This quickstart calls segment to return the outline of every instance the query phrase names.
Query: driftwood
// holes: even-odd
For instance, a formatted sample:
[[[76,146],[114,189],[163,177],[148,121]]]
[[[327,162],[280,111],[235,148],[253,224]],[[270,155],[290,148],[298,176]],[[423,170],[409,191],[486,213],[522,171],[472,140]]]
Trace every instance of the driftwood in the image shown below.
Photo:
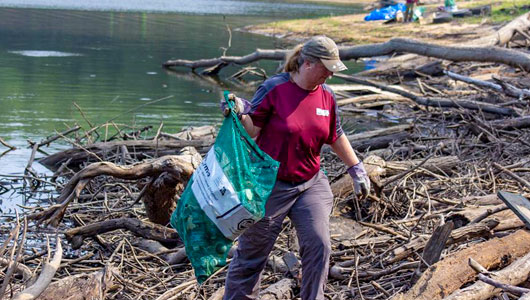
[[[1,137],[0,140],[0,144],[12,150],[14,150],[17,148],[13,146],[4,141]]]
[[[524,256],[520,258],[507,267],[499,271],[493,272],[489,272],[489,276],[496,281],[508,285],[517,285],[527,280],[530,269],[530,252]],[[446,298],[446,300],[479,300],[488,299],[498,293],[500,289],[484,281],[479,281],[474,284],[461,290],[456,291]],[[528,289],[525,289],[528,293]]]
[[[112,286],[114,276],[118,273],[118,269],[108,266],[101,270],[91,273],[74,275],[64,278],[49,285],[49,287],[39,296],[38,300],[55,300],[59,299],[78,300],[83,300],[87,299],[94,300],[104,300],[108,289]]]
[[[360,96],[344,99],[337,101],[337,106],[343,106],[349,104],[353,104],[360,107],[365,108],[369,107],[362,105],[369,104],[374,102],[383,101],[392,101],[389,103],[396,102],[410,102],[410,99],[407,98],[400,95],[393,94],[393,93],[384,92],[382,93],[374,94],[370,95],[366,95]]]
[[[47,260],[44,265],[40,274],[37,280],[30,286],[14,296],[13,300],[31,300],[36,298],[44,292],[48,287],[61,263],[63,252],[61,241],[59,237],[57,237],[56,242],[56,246],[55,253],[51,261]],[[48,249],[49,254],[48,259],[51,254],[50,250]]]
[[[427,242],[422,255],[422,262],[429,266],[439,261],[441,256],[441,254],[446,245],[447,241],[450,236],[454,226],[453,222],[448,222],[442,225],[441,225],[436,228],[430,238]]]
[[[206,153],[209,148],[213,143],[213,139],[205,139],[203,140],[173,140],[169,141],[141,140],[130,140],[110,142],[104,142],[96,143],[80,148],[75,148],[56,153],[39,160],[41,164],[52,170],[58,169],[61,165],[69,160],[67,167],[75,170],[79,170],[79,165],[87,161],[94,162],[102,161],[111,157],[117,152],[120,147],[125,146],[131,156],[138,160],[148,159],[154,157],[157,148],[159,157],[167,155],[172,155],[187,147],[195,147],[199,153]]]
[[[448,245],[478,237],[486,237],[491,236],[491,230],[499,224],[499,220],[489,220],[483,223],[470,225],[452,230],[444,244]],[[390,252],[391,253],[390,258],[386,260],[390,263],[394,263],[406,258],[416,252],[422,251],[428,242],[426,238],[421,236],[406,244],[395,249]]]
[[[419,96],[405,90],[388,87],[383,84],[377,83],[369,80],[357,78],[352,76],[341,74],[335,74],[334,76],[349,82],[351,82],[373,86],[386,91],[401,95],[410,99],[421,105],[436,107],[463,108],[471,110],[488,112],[488,113],[511,116],[518,116],[519,114],[514,109],[502,107],[495,105],[469,100],[455,100],[431,97],[430,98]]]
[[[394,144],[398,144],[407,141],[411,141],[417,138],[414,134],[407,132],[400,132],[397,133],[386,135],[360,140],[355,141],[352,143],[352,147],[359,152],[363,152],[367,150],[374,151],[372,150],[382,149]]]
[[[23,264],[19,263],[18,263],[14,266],[15,270],[15,271],[18,275],[22,276],[23,280],[26,281],[30,280],[33,276],[32,272],[31,271],[28,267]],[[5,266],[9,266],[11,262],[10,260],[3,258],[0,257],[0,265]]]
[[[153,254],[158,256],[170,265],[181,263],[186,260],[187,256],[186,257],[186,252],[184,247],[173,249],[169,249],[165,247],[160,243],[156,241],[147,239],[142,239],[134,244],[139,248]]]
[[[175,134],[161,133],[160,136],[171,139],[182,140],[211,140],[215,139],[217,132],[214,126],[208,125],[203,126],[195,127],[189,127]]]
[[[152,223],[144,222],[138,219],[132,218],[120,218],[118,219],[107,220],[99,223],[91,224],[81,227],[76,227],[65,232],[65,236],[72,245],[72,248],[77,249],[81,246],[85,238],[99,234],[119,229],[126,229],[141,237],[169,244],[176,245],[180,243],[180,240],[178,234],[174,229]]]
[[[530,244],[527,242],[530,237],[530,232],[524,230],[520,230],[501,239],[494,239],[474,245],[458,252],[429,267],[422,275],[419,280],[407,293],[396,295],[393,299],[399,300],[412,299],[427,299],[432,300],[441,299],[449,295],[474,278],[475,274],[474,270],[466,264],[469,257],[473,257],[479,263],[489,269],[504,263],[506,258],[512,261],[530,252]]]
[[[490,205],[496,205],[503,204],[503,202],[498,198],[497,194],[488,194],[490,195],[480,196],[473,196],[465,197],[461,199],[461,202],[468,205],[481,205],[485,206]]]
[[[504,93],[509,96],[521,99],[528,97],[530,97],[530,90],[526,89],[520,89],[513,86],[507,83],[499,84],[487,81],[475,79],[473,78],[457,74],[449,71],[445,71],[444,73],[453,79],[462,81],[471,84],[492,89],[498,92]]]
[[[69,134],[77,131],[81,129],[82,128],[78,125],[75,126],[57,134],[46,139],[38,143],[36,143],[29,141],[29,143],[32,147],[36,144],[37,146],[37,148],[39,148],[43,146],[48,145],[54,141],[59,139]]]
[[[404,125],[400,125],[384,128],[364,132],[347,136],[349,141],[351,142],[354,148],[358,142],[361,141],[377,137],[389,135],[402,132],[409,130],[413,128],[413,124],[406,124]]]
[[[417,137],[407,130],[412,129],[413,125],[399,125],[355,134],[352,134],[347,136],[353,148],[360,152],[370,149],[371,151],[388,147],[389,145],[402,142],[408,140],[412,140]],[[331,152],[331,147],[325,145],[321,152],[326,153]]]
[[[394,162],[386,162],[382,159],[372,156],[366,158],[364,163],[367,170],[368,174],[372,181],[376,183],[380,182],[380,176],[396,176],[421,163],[422,160],[417,160]],[[458,165],[461,161],[455,156],[445,157],[431,158],[422,165],[422,168],[435,173],[439,172],[450,173],[451,169]],[[353,192],[351,177],[344,175],[338,180],[331,184],[332,191],[335,197],[345,197]]]
[[[530,55],[510,49],[501,48],[495,46],[502,46],[512,39],[514,35],[530,26],[530,13],[526,13],[502,28],[494,35],[477,40],[465,47],[435,45],[409,39],[395,38],[383,43],[339,48],[339,54],[342,60],[347,60],[388,55],[395,53],[409,53],[455,61],[473,61],[502,63],[528,71],[530,70]],[[175,67],[186,67],[191,69],[217,67],[212,75],[218,73],[222,68],[231,64],[244,65],[263,59],[270,60],[284,60],[289,50],[268,50],[258,49],[254,52],[244,56],[223,56],[216,58],[198,60],[194,61],[181,59],[165,61],[162,66],[166,68]],[[480,44],[484,47],[476,47]]]
[[[94,163],[88,166],[74,175],[66,185],[57,200],[59,204],[50,207],[41,212],[34,214],[30,217],[40,222],[57,226],[62,219],[69,203],[78,198],[80,193],[90,180],[97,176],[104,175],[130,180],[143,178],[149,176],[157,177],[164,174],[170,174],[172,178],[176,178],[181,182],[186,182],[191,176],[193,172],[200,162],[201,158],[199,154],[192,148],[187,148],[182,151],[182,155],[165,156],[155,160],[143,162],[132,166],[119,166],[108,162]],[[175,202],[170,194],[168,198],[162,199],[156,199],[157,203],[145,206],[155,210],[151,214],[165,216],[168,220],[172,211],[161,211],[157,210],[158,207],[166,209],[173,206],[165,202]]]
[[[505,26],[500,29],[493,35],[478,39],[468,43],[472,45],[497,46],[504,46],[517,34],[529,28],[530,26],[530,13],[526,13],[513,20]]]

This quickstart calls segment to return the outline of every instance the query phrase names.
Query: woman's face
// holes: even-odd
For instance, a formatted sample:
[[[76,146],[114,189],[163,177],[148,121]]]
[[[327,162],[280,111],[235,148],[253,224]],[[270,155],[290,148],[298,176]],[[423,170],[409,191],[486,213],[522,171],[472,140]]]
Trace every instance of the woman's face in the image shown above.
[[[306,69],[306,75],[305,77],[308,84],[316,86],[325,83],[325,81],[333,75],[333,72],[329,71],[322,63],[320,60],[319,61],[313,62],[307,62]]]

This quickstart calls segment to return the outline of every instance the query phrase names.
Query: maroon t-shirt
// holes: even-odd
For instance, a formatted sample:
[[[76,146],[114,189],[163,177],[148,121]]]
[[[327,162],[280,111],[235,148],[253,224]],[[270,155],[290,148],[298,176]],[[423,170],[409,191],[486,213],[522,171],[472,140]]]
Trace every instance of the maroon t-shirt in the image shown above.
[[[339,136],[343,133],[338,116],[335,95],[327,85],[320,85],[315,91],[308,91],[301,88],[290,80],[290,73],[281,73],[265,81],[257,90],[252,101],[252,109],[250,115],[253,121],[254,125],[261,128],[260,134],[257,138],[257,143],[261,149],[280,163],[277,179],[285,181],[300,182],[311,179],[320,169],[320,154],[323,144],[333,144]]]

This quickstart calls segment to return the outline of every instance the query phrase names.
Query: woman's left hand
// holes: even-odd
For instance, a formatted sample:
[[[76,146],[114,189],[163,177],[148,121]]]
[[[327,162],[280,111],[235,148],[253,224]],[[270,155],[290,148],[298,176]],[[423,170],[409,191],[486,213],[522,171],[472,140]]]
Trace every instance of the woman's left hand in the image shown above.
[[[354,185],[354,190],[357,196],[360,196],[361,199],[365,199],[369,195],[370,189],[370,180],[362,162],[360,162],[357,164],[352,166],[347,170],[350,176],[352,177]]]
[[[251,109],[251,104],[248,100],[241,98],[238,97],[233,94],[229,94],[228,96],[229,100],[234,102],[234,110],[241,120],[241,116],[249,113]],[[221,99],[220,107],[222,111],[224,116],[226,117],[230,114],[230,110],[226,101],[227,100]]]

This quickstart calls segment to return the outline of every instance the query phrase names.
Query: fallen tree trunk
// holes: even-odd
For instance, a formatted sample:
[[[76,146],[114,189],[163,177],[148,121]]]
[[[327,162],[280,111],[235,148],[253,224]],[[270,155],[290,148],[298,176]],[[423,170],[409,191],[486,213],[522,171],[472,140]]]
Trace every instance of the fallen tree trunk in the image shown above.
[[[394,143],[399,143],[409,139],[413,139],[416,137],[411,133],[407,132],[407,130],[412,129],[414,125],[399,125],[386,128],[378,129],[351,135],[347,137],[354,149],[360,152],[364,152],[368,149],[373,150],[385,148]],[[331,147],[325,146],[322,150],[323,153],[327,153],[331,151]]]
[[[449,213],[446,217],[446,221],[452,221],[455,223],[456,227],[460,227],[479,222],[494,214],[500,220],[506,219],[510,218],[513,213],[507,214],[496,214],[501,211],[508,210],[507,206],[504,204],[500,204],[495,206],[478,206],[470,205],[459,211]]]
[[[530,55],[514,50],[491,46],[483,47],[469,47],[446,46],[431,44],[403,38],[394,38],[385,43],[357,46],[344,49],[340,51],[341,58],[350,59],[388,55],[398,52],[411,53],[429,57],[433,57],[457,62],[462,61],[490,62],[503,63],[518,68],[522,68],[527,71],[530,70]]]
[[[488,269],[493,268],[507,261],[512,261],[530,252],[530,243],[527,242],[530,237],[530,232],[525,230],[520,230],[510,235],[499,239],[494,239],[481,243],[475,244],[468,248],[455,253],[428,268],[422,275],[417,283],[405,294],[399,294],[392,298],[398,300],[419,299],[432,300],[441,299],[449,295],[458,289],[464,284],[473,280],[476,274],[474,270],[467,265],[467,260],[471,257]]]
[[[342,60],[348,60],[366,57],[370,57],[390,55],[394,53],[411,53],[429,57],[433,57],[457,62],[462,61],[493,62],[505,64],[528,71],[530,70],[530,55],[520,51],[492,46],[482,47],[474,47],[470,46],[466,47],[448,46],[437,45],[404,38],[395,38],[386,42],[373,44],[339,48],[339,55]],[[254,52],[244,56],[223,56],[216,58],[198,60],[194,61],[181,59],[175,60],[170,60],[163,63],[163,67],[167,68],[174,67],[186,67],[191,69],[216,67],[214,74],[218,73],[222,68],[231,64],[244,65],[263,59],[270,60],[284,60],[290,50],[266,50],[258,49]]]

